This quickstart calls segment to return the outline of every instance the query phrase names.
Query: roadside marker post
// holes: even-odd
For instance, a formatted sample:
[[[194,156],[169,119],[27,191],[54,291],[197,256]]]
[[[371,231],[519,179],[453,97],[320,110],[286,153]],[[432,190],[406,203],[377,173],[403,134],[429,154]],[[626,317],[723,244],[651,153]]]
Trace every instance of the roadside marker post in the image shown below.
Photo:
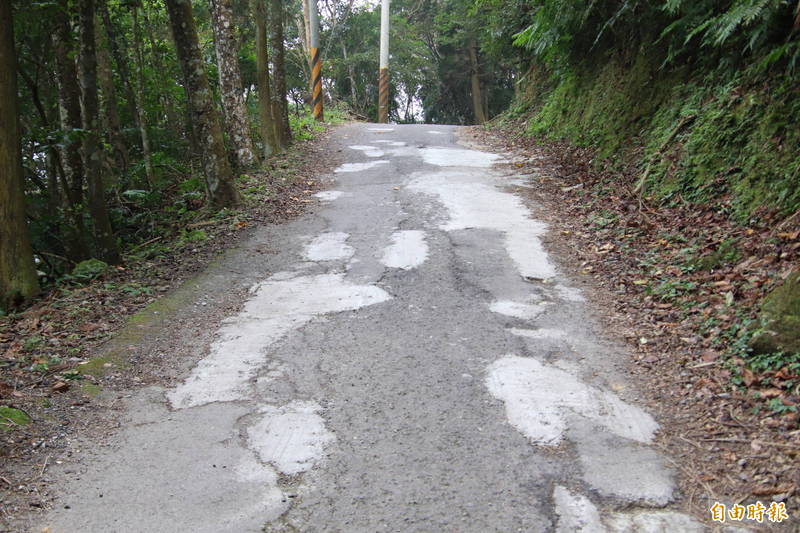
[[[378,123],[388,123],[389,107],[389,73],[388,69],[389,57],[389,44],[390,0],[382,0],[381,15],[380,40],[379,86],[379,98]]]
[[[319,15],[318,11],[317,0],[309,0],[310,45],[311,63],[312,63],[311,74],[312,104],[312,111],[314,118],[318,121],[324,121],[322,82],[321,65],[321,53],[319,45]]]

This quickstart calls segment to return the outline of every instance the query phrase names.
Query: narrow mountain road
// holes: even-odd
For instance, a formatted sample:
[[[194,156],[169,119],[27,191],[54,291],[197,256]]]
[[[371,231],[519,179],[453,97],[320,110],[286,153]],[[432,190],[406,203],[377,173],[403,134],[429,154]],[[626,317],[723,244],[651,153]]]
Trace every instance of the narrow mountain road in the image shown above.
[[[668,507],[677,497],[670,463],[651,446],[659,425],[637,403],[634,384],[626,383],[623,351],[605,339],[574,281],[564,277],[539,241],[547,229],[505,185],[525,183],[496,165],[503,157],[458,145],[456,127],[359,125],[342,127],[333,134],[346,163],[336,170],[333,187],[320,193],[317,211],[287,225],[262,230],[237,253],[222,261],[204,283],[230,293],[230,272],[241,273],[236,283],[251,285],[242,303],[202,335],[165,323],[167,335],[194,346],[194,356],[171,388],[149,387],[126,399],[121,429],[107,446],[86,456],[82,472],[63,481],[61,504],[42,523],[51,532],[320,532],[703,531],[703,525]],[[260,246],[279,250],[250,264],[246,256]]]

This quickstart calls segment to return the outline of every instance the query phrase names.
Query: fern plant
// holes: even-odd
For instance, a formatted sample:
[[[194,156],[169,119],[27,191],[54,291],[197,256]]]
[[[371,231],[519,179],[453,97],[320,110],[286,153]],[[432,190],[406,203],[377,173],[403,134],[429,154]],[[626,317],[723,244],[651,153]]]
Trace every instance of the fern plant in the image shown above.
[[[680,41],[673,48],[672,58],[697,46],[728,50],[744,55],[760,52],[766,57],[758,65],[762,68],[767,68],[778,62],[786,60],[788,69],[793,70],[798,57],[797,29],[800,24],[800,4],[787,0],[733,0],[720,9],[719,2],[709,1],[666,0],[663,6],[664,11],[676,19],[662,31],[662,39],[669,38]]]

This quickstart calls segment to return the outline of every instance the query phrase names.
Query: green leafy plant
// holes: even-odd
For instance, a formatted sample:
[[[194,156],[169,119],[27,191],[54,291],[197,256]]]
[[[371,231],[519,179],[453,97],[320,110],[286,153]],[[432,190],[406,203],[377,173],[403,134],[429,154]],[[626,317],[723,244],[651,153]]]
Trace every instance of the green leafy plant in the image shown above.
[[[78,281],[85,282],[90,281],[100,276],[109,270],[109,265],[103,261],[92,258],[78,263],[73,269],[70,275],[70,278]]]

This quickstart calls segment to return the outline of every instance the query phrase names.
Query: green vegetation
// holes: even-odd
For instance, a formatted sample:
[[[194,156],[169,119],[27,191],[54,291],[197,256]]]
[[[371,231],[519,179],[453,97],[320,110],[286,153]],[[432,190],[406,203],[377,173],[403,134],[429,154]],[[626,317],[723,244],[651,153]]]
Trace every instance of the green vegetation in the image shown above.
[[[57,0],[46,2],[6,2],[0,13],[0,56],[17,66],[3,69],[19,76],[6,76],[0,84],[4,164],[1,174],[12,176],[0,191],[0,208],[8,211],[7,237],[0,238],[0,315],[22,308],[42,289],[84,284],[115,271],[117,265],[165,255],[211,238],[202,223],[211,218],[241,223],[240,176],[257,177],[261,191],[269,180],[270,159],[287,150],[292,141],[309,139],[325,127],[312,119],[304,99],[309,77],[302,2],[276,2],[266,11],[267,0],[236,2],[231,0],[180,2],[173,0]],[[268,54],[256,54],[256,24],[264,23],[277,38],[263,42]],[[345,114],[336,104],[327,108],[328,123],[342,120]],[[265,87],[257,81],[259,68],[272,73]],[[267,15],[256,21],[255,12]]]
[[[792,275],[768,295],[762,303],[759,318],[759,328],[750,341],[750,348],[754,354],[768,354],[778,352],[793,353],[800,359],[800,271]]]
[[[29,424],[32,420],[24,411],[6,406],[0,406],[0,431],[9,431],[14,429],[17,427]]]
[[[107,271],[110,265],[98,259],[89,259],[79,262],[73,269],[71,273],[72,278],[79,281],[90,281],[98,277]]]
[[[550,139],[563,139],[597,149],[597,164],[615,167],[634,165],[639,177],[636,190],[665,202],[724,200],[735,218],[745,220],[765,205],[788,214],[800,209],[800,151],[800,133],[794,125],[800,120],[800,86],[796,66],[800,52],[794,4],[785,1],[737,0],[727,2],[670,0],[662,2],[575,2],[568,0],[526,1],[527,15],[519,19],[505,19],[498,29],[515,36],[515,44],[527,51],[530,67],[525,78],[525,94],[509,111],[508,116],[525,115],[528,119],[528,134]],[[479,2],[505,11],[521,3],[509,0]]]

